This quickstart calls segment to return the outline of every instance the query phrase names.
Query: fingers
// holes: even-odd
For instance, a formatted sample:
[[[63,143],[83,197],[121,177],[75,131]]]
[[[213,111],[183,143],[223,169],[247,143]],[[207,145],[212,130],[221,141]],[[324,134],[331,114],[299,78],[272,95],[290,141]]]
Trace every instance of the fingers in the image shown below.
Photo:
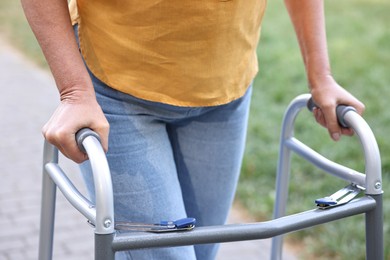
[[[74,131],[67,131],[64,129],[57,129],[46,126],[41,130],[44,136],[47,141],[57,147],[63,155],[64,155],[68,158],[76,162],[77,163],[81,163],[87,159],[87,155],[80,151],[75,140],[75,133],[71,133]]]
[[[315,108],[314,110],[313,108],[313,113],[316,120],[320,125],[328,129],[329,133],[331,137],[334,141],[338,141],[339,140],[343,130],[341,128],[338,123],[335,112],[332,116],[332,113],[329,111],[323,111],[325,110],[319,108]]]
[[[326,128],[326,121],[324,116],[320,108],[316,107],[313,110],[313,114],[317,122],[321,125]]]
[[[339,124],[337,119],[336,110],[334,106],[323,106],[325,107],[321,107],[321,111],[322,111],[324,115],[323,116],[325,119],[326,123],[326,127],[331,137],[334,141],[338,141],[340,139],[341,135],[341,128]]]
[[[92,105],[88,104],[80,106],[61,104],[54,113],[48,122],[43,126],[42,131],[43,135],[47,141],[57,147],[60,151],[64,155],[77,163],[80,163],[88,159],[88,155],[79,150],[76,140],[76,133],[81,129],[87,127],[96,132],[100,137],[103,149],[107,152],[108,148],[108,143],[109,125],[104,115],[99,106],[95,106],[95,108],[91,109]]]
[[[353,129],[349,128],[345,128],[341,126],[340,125],[338,121],[335,107],[331,106],[327,107],[321,108],[314,108],[313,110],[313,114],[317,122],[324,127],[328,129],[329,134],[334,141],[338,141],[341,137],[341,135],[343,135],[352,136],[354,133]],[[364,112],[363,111],[364,109],[360,111]]]

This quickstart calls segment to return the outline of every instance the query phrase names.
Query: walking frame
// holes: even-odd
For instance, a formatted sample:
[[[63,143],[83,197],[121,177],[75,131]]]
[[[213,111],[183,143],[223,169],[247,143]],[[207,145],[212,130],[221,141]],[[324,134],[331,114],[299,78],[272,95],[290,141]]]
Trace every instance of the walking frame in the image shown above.
[[[145,248],[166,247],[272,238],[271,260],[277,260],[282,259],[282,246],[284,234],[340,219],[365,213],[366,253],[366,260],[383,260],[383,224],[381,163],[379,151],[375,138],[368,124],[357,114],[353,108],[344,106],[338,107],[337,112],[340,123],[353,129],[360,141],[365,159],[365,174],[361,173],[329,160],[316,152],[295,138],[293,133],[295,120],[299,112],[310,103],[312,97],[308,94],[304,94],[295,98],[286,110],[282,124],[280,147],[277,169],[276,192],[276,197],[273,220],[263,222],[197,227],[191,231],[162,233],[137,232],[117,233],[114,227],[113,193],[110,173],[105,154],[101,146],[97,135],[90,130],[84,130],[77,137],[77,142],[88,154],[93,172],[96,196],[96,205],[92,204],[71,182],[58,164],[58,150],[46,141],[44,145],[42,193],[39,250],[39,260],[52,260],[56,191],[57,187],[76,210],[86,217],[94,227],[95,251],[95,260],[113,260],[117,251]],[[291,159],[292,151],[312,164],[328,173],[350,182],[355,186],[364,189],[366,195],[342,205],[325,209],[315,209],[291,215],[285,216],[287,202]]]

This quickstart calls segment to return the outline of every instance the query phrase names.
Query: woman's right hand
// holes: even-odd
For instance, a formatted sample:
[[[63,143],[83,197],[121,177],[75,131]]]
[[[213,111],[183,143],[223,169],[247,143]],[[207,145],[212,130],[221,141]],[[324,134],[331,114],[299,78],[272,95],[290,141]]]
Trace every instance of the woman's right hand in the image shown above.
[[[80,163],[88,159],[86,154],[80,151],[77,145],[75,134],[81,129],[87,127],[99,134],[103,148],[106,152],[108,149],[108,144],[109,124],[105,117],[101,108],[97,102],[94,95],[86,95],[76,98],[74,94],[71,98],[61,98],[61,102],[48,122],[44,126],[42,130],[44,136],[47,141],[55,146],[67,157],[77,163]]]

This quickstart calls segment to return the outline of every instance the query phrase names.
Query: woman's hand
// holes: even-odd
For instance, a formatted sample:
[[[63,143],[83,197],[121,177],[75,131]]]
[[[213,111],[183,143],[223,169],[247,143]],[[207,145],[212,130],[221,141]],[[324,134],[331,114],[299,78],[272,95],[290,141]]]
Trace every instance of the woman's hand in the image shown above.
[[[313,109],[313,113],[315,118],[317,122],[323,126],[328,129],[330,135],[333,140],[338,141],[342,135],[353,135],[353,130],[348,128],[344,128],[339,125],[337,118],[336,111],[336,107],[339,105],[345,105],[354,107],[361,116],[365,109],[365,105],[353,96],[347,91],[343,88],[330,76],[327,76],[315,82],[316,86],[311,86],[311,92],[313,100],[316,104],[317,108]]]
[[[60,104],[48,122],[44,126],[42,130],[44,136],[47,141],[54,145],[67,157],[75,162],[80,163],[87,159],[87,155],[80,151],[77,145],[75,134],[81,129],[87,127],[98,133],[100,137],[104,151],[107,151],[108,147],[108,143],[109,125],[94,95],[87,95],[84,93],[79,93],[78,95],[68,94],[66,98],[62,98]]]

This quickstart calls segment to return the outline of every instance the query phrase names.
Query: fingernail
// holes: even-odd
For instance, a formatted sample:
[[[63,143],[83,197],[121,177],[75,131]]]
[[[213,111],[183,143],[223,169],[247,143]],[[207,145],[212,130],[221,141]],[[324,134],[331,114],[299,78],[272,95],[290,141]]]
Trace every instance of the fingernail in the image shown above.
[[[340,134],[338,133],[333,133],[332,135],[332,139],[336,141],[338,141],[340,138]]]

